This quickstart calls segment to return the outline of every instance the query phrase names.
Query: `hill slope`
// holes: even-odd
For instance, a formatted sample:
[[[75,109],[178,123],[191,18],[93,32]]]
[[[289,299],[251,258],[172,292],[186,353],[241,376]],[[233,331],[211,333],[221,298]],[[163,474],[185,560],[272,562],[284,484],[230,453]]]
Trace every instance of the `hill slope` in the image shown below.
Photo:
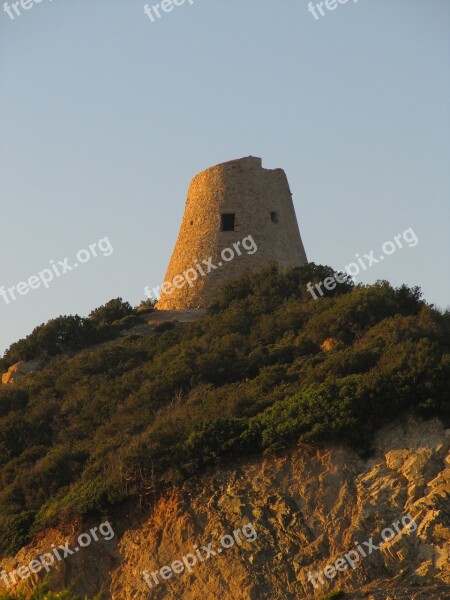
[[[386,282],[355,288],[347,281],[325,297],[314,301],[306,290],[306,283],[332,275],[331,269],[310,264],[282,275],[273,266],[256,275],[245,276],[222,291],[204,319],[184,327],[162,324],[149,336],[130,335],[77,354],[26,356],[45,360],[44,368],[11,386],[0,387],[0,552],[13,553],[44,527],[56,527],[116,510],[151,510],[169,494],[209,469],[227,468],[230,461],[285,453],[298,442],[328,448],[343,444],[364,461],[373,449],[374,436],[379,429],[407,414],[423,419],[439,417],[444,426],[450,426],[450,317],[421,301],[419,289],[393,288]],[[86,322],[71,320],[71,327],[86,327]],[[45,348],[27,343],[27,348]]]

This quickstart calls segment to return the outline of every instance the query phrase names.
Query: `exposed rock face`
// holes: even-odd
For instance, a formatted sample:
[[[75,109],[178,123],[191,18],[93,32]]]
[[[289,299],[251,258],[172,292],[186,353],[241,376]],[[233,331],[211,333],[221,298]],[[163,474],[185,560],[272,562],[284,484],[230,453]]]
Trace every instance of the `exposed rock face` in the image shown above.
[[[282,169],[263,169],[260,158],[247,157],[211,167],[194,177],[190,185],[185,211],[177,242],[164,281],[175,283],[162,289],[157,308],[165,310],[199,308],[207,307],[217,288],[247,271],[259,271],[271,261],[276,261],[282,269],[306,264],[306,256],[300,235],[287,177]],[[173,281],[189,269],[193,280],[190,286],[182,277]],[[250,241],[242,242],[247,236],[251,236],[257,246],[255,251]],[[214,268],[203,264],[211,256]],[[223,249],[231,250],[222,255]],[[237,250],[233,244],[239,244]]]
[[[364,462],[350,451],[337,447],[320,450],[302,446],[278,458],[256,459],[207,475],[176,490],[157,502],[153,511],[139,519],[123,514],[110,519],[117,535],[110,541],[96,542],[56,566],[60,584],[72,583],[76,591],[90,595],[104,585],[106,597],[116,600],[148,599],[191,600],[294,600],[302,598],[320,598],[332,589],[353,590],[346,598],[378,600],[448,600],[450,596],[450,434],[437,420],[421,424],[411,421],[384,430],[377,436],[375,456]],[[308,578],[308,572],[318,573],[355,548],[355,540],[363,545],[372,538],[375,545],[382,542],[381,532],[409,513],[414,520],[408,519],[409,527],[400,526],[393,539],[331,579],[323,575],[324,584],[315,588]],[[192,573],[173,574],[150,589],[144,581],[142,573],[158,570],[211,542],[214,551],[223,551],[192,567]],[[24,564],[67,537],[74,544],[75,532],[48,531],[14,558],[2,561],[5,572]],[[228,549],[220,548],[220,538],[251,522],[258,536],[252,541],[246,537]],[[82,524],[78,532],[88,530],[91,525]]]
[[[7,372],[2,375],[2,384],[13,384],[14,380],[27,374],[40,370],[40,365],[38,361],[30,361],[28,362],[20,361],[9,367]]]

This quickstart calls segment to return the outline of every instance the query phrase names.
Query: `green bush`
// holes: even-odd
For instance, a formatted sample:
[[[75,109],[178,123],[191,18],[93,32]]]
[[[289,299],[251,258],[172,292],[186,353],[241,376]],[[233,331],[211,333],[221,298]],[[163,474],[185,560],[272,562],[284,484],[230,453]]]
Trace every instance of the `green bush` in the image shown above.
[[[144,314],[152,312],[155,310],[155,305],[157,301],[155,299],[151,298],[147,298],[144,300],[142,300],[137,308],[137,310],[140,314]]]
[[[34,515],[32,511],[24,511],[8,516],[3,514],[0,518],[0,546],[4,554],[13,554],[19,549],[24,546],[28,539],[29,532],[33,523]]]
[[[128,329],[144,322],[128,302],[123,302],[121,298],[117,298],[92,311],[87,319],[77,315],[71,316],[61,316],[35,328],[30,335],[11,345],[0,361],[0,370],[6,371],[9,366],[20,361],[27,361],[33,359],[45,360],[61,354],[72,353],[97,343],[113,339],[118,336],[121,330]]]
[[[135,314],[135,311],[129,303],[124,301],[120,298],[112,299],[105,304],[93,310],[89,315],[89,319],[98,326],[105,325],[109,325],[127,316]]]
[[[35,328],[29,336],[11,345],[5,354],[3,361],[4,368],[21,360],[25,361],[36,358],[45,359],[60,354],[78,350],[96,341],[96,326],[89,320],[76,316],[61,316]]]
[[[334,591],[336,592],[332,592],[323,597],[322,600],[338,600],[346,597],[347,594],[343,591]]]
[[[135,314],[131,314],[124,317],[114,322],[114,326],[120,331],[130,329],[138,325],[145,323],[145,320],[141,317]]]

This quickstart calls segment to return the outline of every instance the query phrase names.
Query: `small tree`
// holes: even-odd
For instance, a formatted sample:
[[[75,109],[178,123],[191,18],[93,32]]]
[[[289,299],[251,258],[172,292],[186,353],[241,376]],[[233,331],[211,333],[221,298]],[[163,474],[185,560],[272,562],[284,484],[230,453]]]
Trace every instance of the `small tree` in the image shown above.
[[[147,299],[142,300],[137,308],[138,312],[150,311],[154,310],[154,307],[156,303],[156,299],[151,298],[147,298]]]
[[[123,301],[121,297],[111,300],[105,304],[93,310],[89,315],[89,319],[95,324],[99,326],[112,324],[113,322],[121,319],[129,315],[135,314],[135,311],[129,303]]]

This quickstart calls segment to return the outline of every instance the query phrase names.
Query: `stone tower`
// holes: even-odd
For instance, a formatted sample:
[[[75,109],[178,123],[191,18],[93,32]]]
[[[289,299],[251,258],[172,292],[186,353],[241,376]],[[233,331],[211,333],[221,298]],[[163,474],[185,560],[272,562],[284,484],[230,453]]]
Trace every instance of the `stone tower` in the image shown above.
[[[287,177],[282,169],[263,169],[261,158],[247,157],[214,166],[196,175],[190,185],[183,219],[175,248],[168,267],[157,308],[162,310],[201,308],[208,306],[218,288],[246,271],[259,271],[271,261],[276,261],[282,269],[303,265],[307,260],[297,222]]]

